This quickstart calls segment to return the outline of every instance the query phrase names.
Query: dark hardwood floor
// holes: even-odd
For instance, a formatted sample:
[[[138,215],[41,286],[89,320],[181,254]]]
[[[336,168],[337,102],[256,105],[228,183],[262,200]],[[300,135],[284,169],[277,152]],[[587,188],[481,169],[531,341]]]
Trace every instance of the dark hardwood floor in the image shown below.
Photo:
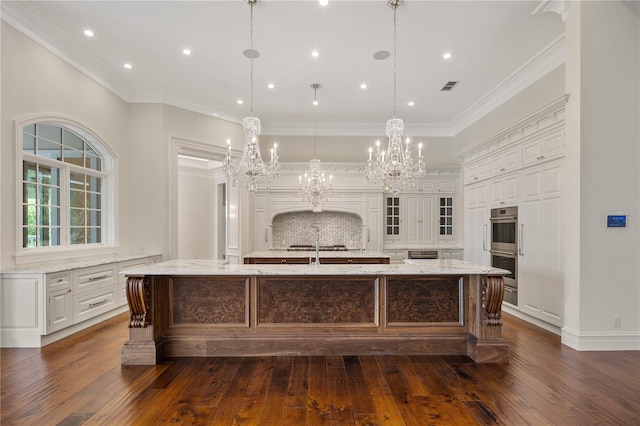
[[[120,366],[120,350],[127,337],[127,316],[124,314],[41,349],[1,349],[1,425],[133,425],[184,424],[230,425],[236,424],[275,425],[425,425],[434,424],[457,425],[490,424],[521,425],[640,425],[640,352],[578,352],[561,345],[559,337],[506,314],[503,334],[511,346],[511,362],[507,364],[475,364],[465,356],[351,356],[203,358],[181,359],[155,366]]]

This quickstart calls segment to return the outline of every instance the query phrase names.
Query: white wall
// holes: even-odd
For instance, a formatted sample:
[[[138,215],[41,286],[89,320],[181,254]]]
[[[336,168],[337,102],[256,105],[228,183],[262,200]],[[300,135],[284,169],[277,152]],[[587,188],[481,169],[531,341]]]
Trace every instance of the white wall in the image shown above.
[[[566,322],[562,337],[564,343],[580,349],[596,349],[617,348],[640,349],[640,216],[640,127],[640,21],[622,1],[606,2],[573,2],[567,21],[567,33],[572,53],[567,56],[567,86],[571,94],[567,109],[567,170],[573,177],[567,184],[574,195],[565,218],[568,223],[573,253],[567,260]],[[606,227],[606,214],[628,214],[627,228],[611,229]],[[621,317],[621,328],[614,329],[613,316]]]
[[[0,208],[2,212],[1,223],[0,264],[4,269],[14,266],[14,255],[17,241],[16,202],[16,148],[14,121],[38,115],[53,115],[71,118],[94,132],[114,151],[122,171],[122,159],[127,156],[127,124],[128,105],[121,99],[49,52],[2,21],[1,26],[1,79],[2,93],[1,130],[1,163]],[[126,203],[118,202],[116,220],[121,230],[127,228]],[[116,237],[119,243],[126,247],[128,243],[127,233],[120,232]],[[121,199],[127,191],[127,182],[120,181],[118,189]]]
[[[459,152],[472,145],[488,137],[511,124],[523,118],[523,116],[549,104],[564,94],[564,66],[561,65],[492,111],[459,133],[455,137],[455,144]]]

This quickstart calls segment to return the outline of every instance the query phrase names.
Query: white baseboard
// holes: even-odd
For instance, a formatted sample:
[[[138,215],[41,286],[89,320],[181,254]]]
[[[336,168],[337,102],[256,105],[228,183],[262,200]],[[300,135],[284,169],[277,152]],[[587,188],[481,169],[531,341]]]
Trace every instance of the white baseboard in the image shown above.
[[[546,322],[522,312],[506,304],[502,304],[502,311],[521,319],[546,330],[560,336],[561,334],[561,328],[555,325]]]
[[[27,330],[23,329],[18,329],[14,330],[8,329],[3,329],[0,338],[0,344],[2,348],[36,348],[43,347],[103,321],[112,317],[128,311],[128,304],[115,309],[48,335],[40,335],[40,330],[36,328]]]
[[[566,327],[562,327],[561,343],[579,351],[605,351],[628,350],[640,350],[640,332],[581,332]]]

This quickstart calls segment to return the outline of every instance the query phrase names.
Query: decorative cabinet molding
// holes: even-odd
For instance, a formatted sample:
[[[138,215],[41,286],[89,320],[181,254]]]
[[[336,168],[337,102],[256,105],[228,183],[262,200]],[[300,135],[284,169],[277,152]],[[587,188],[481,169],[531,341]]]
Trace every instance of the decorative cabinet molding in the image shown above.
[[[473,262],[490,264],[491,258],[489,253],[491,237],[489,222],[490,208],[512,206],[518,206],[518,238],[519,242],[517,274],[518,290],[517,306],[508,305],[529,320],[539,319],[558,326],[563,326],[564,289],[562,190],[562,174],[565,148],[564,131],[565,98],[562,97],[510,126],[475,144],[458,155],[464,160],[465,193],[465,259]],[[484,168],[488,165],[488,173],[484,174]]]
[[[161,261],[162,256],[140,256],[109,260],[89,265],[85,262],[78,264],[43,266],[32,269],[18,270],[0,273],[0,289],[2,293],[2,321],[0,325],[0,335],[3,347],[40,347],[93,324],[96,320],[120,313],[127,304],[126,295],[126,282],[119,272]]]

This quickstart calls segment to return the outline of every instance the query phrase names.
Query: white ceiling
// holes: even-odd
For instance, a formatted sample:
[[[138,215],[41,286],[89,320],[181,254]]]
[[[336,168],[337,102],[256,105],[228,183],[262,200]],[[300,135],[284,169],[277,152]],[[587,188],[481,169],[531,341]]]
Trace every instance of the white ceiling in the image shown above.
[[[21,30],[129,102],[162,102],[237,122],[250,113],[250,60],[241,54],[250,44],[250,8],[244,0],[226,1],[42,1],[2,1],[2,19]],[[260,1],[254,8],[254,47],[262,55],[253,61],[254,77],[253,105],[267,135],[309,135],[316,122],[318,135],[383,135],[385,121],[393,116],[393,57],[381,61],[373,58],[374,51],[393,50],[393,10],[383,1],[332,1],[324,8],[315,1]],[[531,13],[540,5],[540,1],[408,1],[397,10],[397,117],[404,119],[406,132],[422,136],[451,136],[564,61],[564,24],[557,13]],[[450,80],[461,82],[450,92],[439,91]],[[312,106],[314,82],[323,85],[317,92],[318,106]],[[87,27],[95,32],[93,39],[82,35]],[[447,62],[441,56],[450,50],[454,57]],[[182,55],[184,47],[192,50],[192,56]],[[320,52],[319,58],[311,58],[313,48]],[[125,61],[134,65],[130,71],[123,67]],[[363,81],[369,86],[365,91],[359,88]],[[274,89],[267,89],[267,83],[276,84]],[[411,99],[416,106],[406,106]],[[244,105],[235,103],[240,97]]]

